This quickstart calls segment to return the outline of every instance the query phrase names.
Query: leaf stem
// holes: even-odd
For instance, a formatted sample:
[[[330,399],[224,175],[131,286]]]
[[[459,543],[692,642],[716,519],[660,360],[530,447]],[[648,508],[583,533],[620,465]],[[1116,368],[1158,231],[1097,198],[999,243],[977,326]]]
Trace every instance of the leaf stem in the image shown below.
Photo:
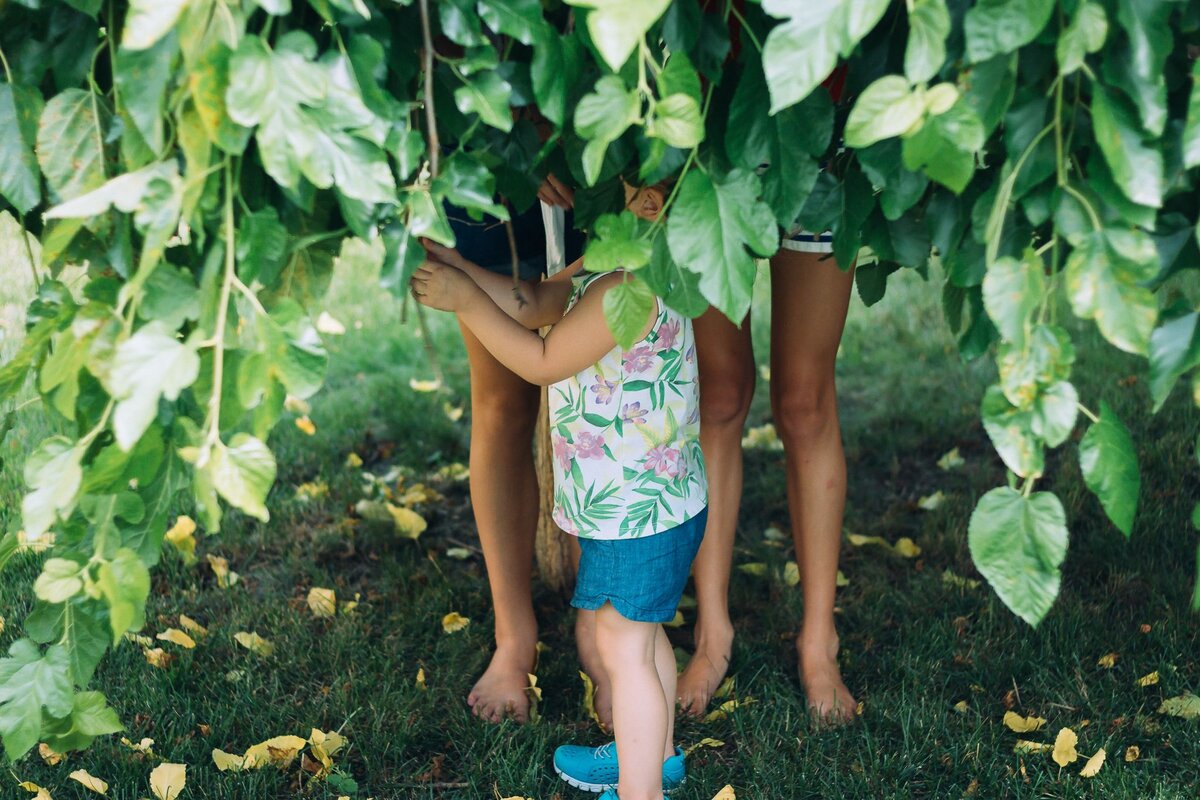
[[[1077,200],[1084,208],[1095,231],[1101,230],[1103,226],[1096,211],[1088,199],[1080,192],[1068,183],[1061,186],[1061,188]]]
[[[739,12],[734,3],[731,1],[727,3],[727,11],[734,16],[741,26],[741,30],[746,34],[757,51],[761,54],[763,49],[762,45],[750,27],[743,15]]]
[[[255,309],[257,313],[263,316],[270,316],[255,293],[243,282],[234,275],[233,281],[233,285],[239,292],[245,296]]]
[[[219,436],[219,421],[224,363],[224,336],[231,293],[236,276],[234,214],[232,177],[233,171],[230,157],[226,155],[224,161],[225,176],[223,221],[225,244],[225,262],[214,333],[213,376],[212,393],[209,400],[209,411],[208,429],[196,467],[203,467],[207,462],[211,448],[217,443]]]
[[[439,155],[440,147],[434,101],[433,80],[433,59],[434,51],[429,18],[428,0],[419,0],[419,8],[424,48],[424,99],[427,133],[427,146],[430,168],[431,178],[436,178],[439,170]]]
[[[1042,129],[1027,146],[1016,162],[1011,173],[1002,183],[998,191],[987,221],[986,230],[987,246],[985,252],[985,267],[989,269],[996,259],[1009,203],[1016,180],[1024,165],[1042,139],[1053,130],[1055,124],[1051,123]]]
[[[17,218],[21,236],[25,249],[29,266],[33,278],[35,290],[40,291],[41,286],[41,282],[37,267],[29,240],[29,235],[24,225],[23,218],[19,216]]]
[[[1097,423],[1100,421],[1098,416],[1081,403],[1077,403],[1078,409],[1093,423]]]
[[[13,84],[13,80],[10,68],[2,47],[0,47],[0,64],[3,68],[6,80],[10,85]]]

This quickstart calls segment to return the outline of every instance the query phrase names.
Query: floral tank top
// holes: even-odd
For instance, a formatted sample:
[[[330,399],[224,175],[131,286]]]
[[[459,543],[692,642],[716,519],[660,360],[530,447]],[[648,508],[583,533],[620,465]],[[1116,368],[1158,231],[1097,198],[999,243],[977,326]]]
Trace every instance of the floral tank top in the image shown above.
[[[607,540],[644,537],[677,527],[702,511],[707,506],[707,479],[699,442],[699,387],[692,322],[657,300],[660,310],[649,334],[627,351],[617,346],[592,366],[548,388],[555,489],[553,519],[565,532],[584,538]],[[601,274],[575,280],[568,311]]]

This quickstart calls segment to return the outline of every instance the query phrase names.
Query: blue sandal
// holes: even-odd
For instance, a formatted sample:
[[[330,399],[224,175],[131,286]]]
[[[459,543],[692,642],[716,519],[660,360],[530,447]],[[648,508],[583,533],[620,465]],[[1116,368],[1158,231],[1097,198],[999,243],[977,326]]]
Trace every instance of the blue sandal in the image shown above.
[[[615,787],[618,782],[619,771],[615,741],[599,747],[588,747],[572,745],[561,746],[556,749],[553,760],[556,773],[571,786],[588,792],[599,793],[609,789],[599,800],[617,800]],[[685,757],[681,748],[676,747],[674,756],[664,761],[662,781],[664,793],[679,787],[685,780]]]

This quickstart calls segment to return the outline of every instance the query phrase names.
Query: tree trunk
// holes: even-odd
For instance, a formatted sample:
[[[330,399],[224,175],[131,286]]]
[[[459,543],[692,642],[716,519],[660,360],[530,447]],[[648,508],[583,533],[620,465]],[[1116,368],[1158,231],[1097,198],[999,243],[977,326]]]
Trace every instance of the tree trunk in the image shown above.
[[[548,391],[543,387],[535,437],[535,463],[540,495],[539,502],[539,518],[535,544],[536,561],[542,580],[556,591],[566,593],[573,589],[578,555],[578,546],[572,537],[562,532],[552,519],[553,501],[553,486],[552,451],[547,400]]]

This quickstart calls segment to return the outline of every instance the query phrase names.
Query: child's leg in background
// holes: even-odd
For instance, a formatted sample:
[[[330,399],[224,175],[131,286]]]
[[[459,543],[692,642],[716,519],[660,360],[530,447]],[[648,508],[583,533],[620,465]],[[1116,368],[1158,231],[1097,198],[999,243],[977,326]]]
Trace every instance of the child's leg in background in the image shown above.
[[[668,738],[671,733],[674,699],[674,657],[670,659],[670,688],[664,686],[660,663],[666,660],[659,652],[662,646],[671,651],[662,627],[659,623],[636,622],[623,617],[611,604],[607,603],[596,612],[596,639],[601,658],[612,685],[613,716],[618,758],[620,763],[619,792],[621,800],[659,800],[662,796],[662,778],[663,760],[673,753],[673,744]]]

